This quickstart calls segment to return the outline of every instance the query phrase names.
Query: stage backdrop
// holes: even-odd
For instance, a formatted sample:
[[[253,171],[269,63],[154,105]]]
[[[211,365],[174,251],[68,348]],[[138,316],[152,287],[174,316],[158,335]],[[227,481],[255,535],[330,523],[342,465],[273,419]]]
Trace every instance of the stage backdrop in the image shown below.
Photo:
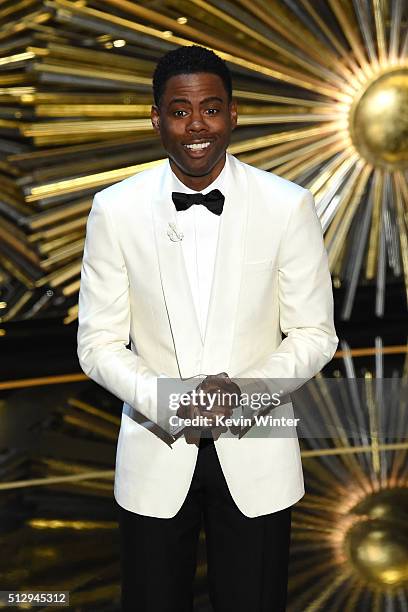
[[[77,298],[86,219],[95,191],[162,161],[164,153],[150,126],[151,76],[157,58],[167,50],[196,43],[212,48],[226,60],[234,76],[234,93],[239,103],[239,123],[229,150],[243,160],[301,184],[312,191],[323,228],[335,287],[342,287],[341,318],[349,319],[359,284],[373,284],[376,288],[372,310],[378,317],[384,314],[387,283],[403,283],[408,292],[408,189],[406,181],[408,158],[408,62],[407,4],[400,0],[328,0],[240,0],[235,2],[194,0],[138,1],[7,0],[0,3],[0,233],[1,243],[0,276],[2,321],[59,315],[67,324],[77,317]]]

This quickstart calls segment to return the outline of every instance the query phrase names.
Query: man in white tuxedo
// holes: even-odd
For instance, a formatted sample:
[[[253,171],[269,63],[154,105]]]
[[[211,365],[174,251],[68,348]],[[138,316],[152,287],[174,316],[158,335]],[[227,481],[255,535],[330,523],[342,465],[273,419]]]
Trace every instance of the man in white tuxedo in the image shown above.
[[[279,612],[285,610],[290,535],[291,507],[305,494],[297,435],[280,436],[273,427],[254,426],[242,437],[220,430],[211,437],[194,438],[191,428],[177,438],[162,426],[157,388],[169,379],[191,382],[191,388],[242,392],[241,380],[285,381],[288,392],[315,375],[332,358],[338,343],[333,322],[333,298],[326,252],[311,192],[292,182],[246,164],[226,152],[237,118],[237,106],[232,97],[231,75],[225,63],[214,53],[196,45],[173,50],[159,60],[153,78],[152,126],[160,136],[169,159],[96,194],[88,221],[79,302],[78,355],[83,372],[124,401],[117,449],[114,491],[120,524],[123,610],[142,612],[191,612],[198,537],[203,519],[206,541],[209,595],[215,612]],[[209,411],[192,401],[177,411],[180,416],[210,415],[210,431],[216,415],[229,416],[232,410],[218,402]],[[273,410],[282,417],[294,417],[290,400]]]

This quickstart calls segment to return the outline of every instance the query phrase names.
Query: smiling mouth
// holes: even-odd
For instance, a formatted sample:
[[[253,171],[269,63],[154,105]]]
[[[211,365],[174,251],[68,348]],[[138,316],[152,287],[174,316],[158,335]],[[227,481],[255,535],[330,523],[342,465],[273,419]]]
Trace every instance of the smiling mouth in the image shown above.
[[[208,148],[211,144],[211,142],[210,141],[206,141],[204,142],[188,144],[185,144],[183,145],[186,149],[194,151],[197,150],[202,150]]]

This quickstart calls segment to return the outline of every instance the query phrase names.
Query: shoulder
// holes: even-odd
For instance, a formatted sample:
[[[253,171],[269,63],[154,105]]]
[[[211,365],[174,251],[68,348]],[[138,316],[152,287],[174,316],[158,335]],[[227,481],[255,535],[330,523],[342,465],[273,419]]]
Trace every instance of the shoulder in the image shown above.
[[[153,165],[95,193],[95,200],[101,205],[109,205],[110,202],[115,202],[116,206],[120,203],[124,204],[130,200],[135,201],[135,197],[139,201],[143,201],[153,190],[157,183],[161,178],[163,172],[167,165],[167,160],[160,160],[157,162],[152,162]]]
[[[239,160],[234,156],[230,155],[230,162],[237,167],[239,167],[246,172],[248,179],[251,183],[251,188],[258,188],[270,197],[271,192],[276,193],[285,197],[298,199],[299,198],[303,198],[308,190],[296,183],[271,172],[263,170]]]

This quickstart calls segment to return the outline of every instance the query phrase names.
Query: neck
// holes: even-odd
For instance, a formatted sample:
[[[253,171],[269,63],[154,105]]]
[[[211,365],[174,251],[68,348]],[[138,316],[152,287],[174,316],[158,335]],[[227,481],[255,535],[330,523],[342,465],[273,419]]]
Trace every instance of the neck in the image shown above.
[[[175,164],[173,160],[169,158],[169,162],[172,170],[179,180],[190,189],[197,191],[201,191],[211,184],[219,175],[224,167],[226,159],[226,155],[224,152],[224,155],[211,170],[208,174],[201,176],[197,176],[189,175],[184,172]]]

